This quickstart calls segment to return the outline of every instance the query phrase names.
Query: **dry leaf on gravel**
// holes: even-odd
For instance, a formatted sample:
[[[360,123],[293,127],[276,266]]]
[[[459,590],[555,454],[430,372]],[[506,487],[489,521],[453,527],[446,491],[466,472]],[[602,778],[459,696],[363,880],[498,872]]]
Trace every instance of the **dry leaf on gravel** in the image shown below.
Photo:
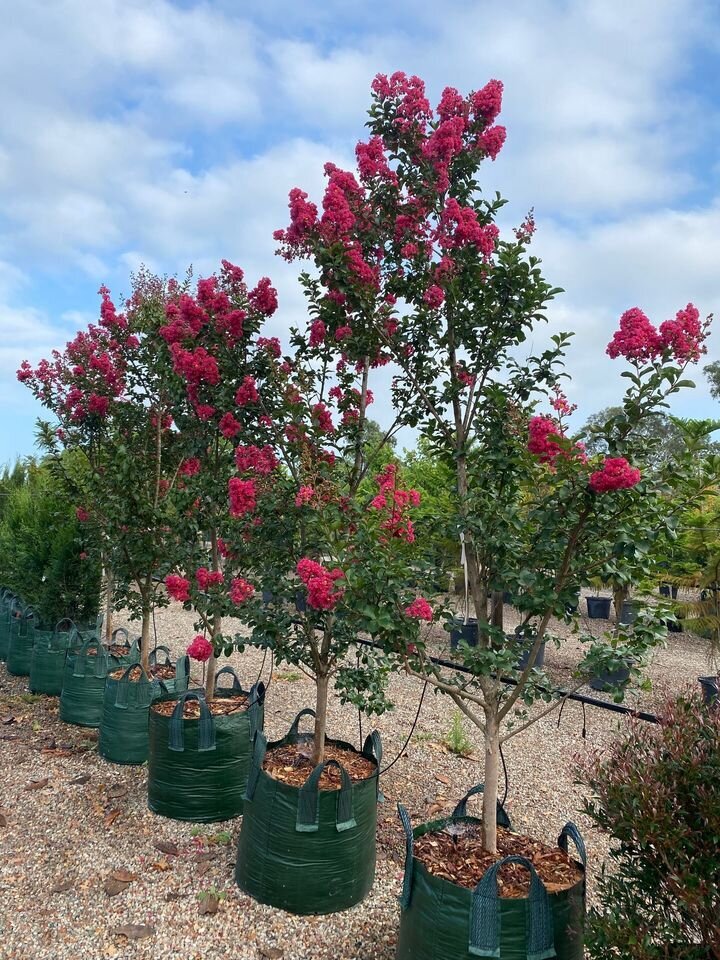
[[[26,792],[27,791],[37,790],[45,788],[49,783],[49,779],[50,778],[46,777],[41,779],[35,780],[31,780],[25,788]]]
[[[284,951],[278,947],[270,946],[260,946],[260,956],[261,960],[280,960],[284,955]]]
[[[114,799],[123,797],[128,794],[128,787],[124,784],[117,784],[107,789],[107,793],[109,797]]]
[[[154,927],[143,924],[125,924],[111,929],[112,935],[117,935],[136,940],[143,939],[154,935],[156,931]]]
[[[171,866],[169,862],[165,859],[155,862],[150,865],[153,870],[160,872],[165,872],[171,870]]]
[[[211,864],[210,861],[205,861],[198,864],[195,874],[197,877],[201,877],[208,873],[211,868]]]
[[[179,855],[179,849],[176,843],[162,840],[156,840],[153,845],[159,851],[168,855],[176,857]]]
[[[54,894],[57,893],[63,893],[68,891],[73,888],[74,884],[74,880],[65,880],[63,881],[59,881],[52,885],[50,892]]]
[[[105,816],[104,823],[105,827],[111,826],[118,818],[121,814],[120,810],[115,809],[111,811]]]
[[[2,718],[2,724],[4,725],[8,725],[14,723],[16,719],[14,715],[9,715]]]
[[[450,778],[441,774],[435,774],[435,779],[444,785],[450,785]]]
[[[110,877],[118,881],[125,883],[129,883],[137,879],[137,874],[132,873],[124,869],[118,869],[109,874]]]
[[[7,827],[8,820],[7,819],[7,815],[4,813],[0,812],[0,827]]]
[[[86,783],[90,780],[90,774],[82,774],[74,778],[69,781],[70,785],[82,785]]]

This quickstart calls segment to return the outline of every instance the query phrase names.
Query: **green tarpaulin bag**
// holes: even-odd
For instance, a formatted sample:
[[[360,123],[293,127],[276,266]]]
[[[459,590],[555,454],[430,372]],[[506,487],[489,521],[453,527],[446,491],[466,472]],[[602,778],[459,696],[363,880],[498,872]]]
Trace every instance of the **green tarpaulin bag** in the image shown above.
[[[421,825],[413,829],[406,809],[399,803],[398,810],[406,835],[406,859],[401,904],[401,918],[396,960],[469,960],[480,957],[501,960],[583,960],[583,942],[585,911],[585,877],[568,890],[553,893],[547,892],[531,861],[523,857],[513,856],[497,862],[486,872],[473,890],[433,875],[413,854],[413,841],[430,832],[435,832],[456,823],[481,824],[481,820],[465,815],[465,804],[469,796],[483,791],[481,784],[464,797],[451,817]],[[497,875],[503,863],[518,863],[527,869],[531,879],[529,898],[502,898],[498,896]],[[566,852],[569,838],[574,842],[580,856],[583,873],[586,863],[586,854],[583,840],[574,824],[567,823],[560,835],[558,845]]]
[[[149,662],[151,670],[156,666],[173,668],[175,676],[171,678],[160,677],[155,679],[162,680],[166,693],[182,693],[188,689],[190,668],[189,657],[185,655],[181,657],[173,664],[168,646],[162,645],[154,648],[149,655]]]
[[[231,819],[243,813],[243,799],[249,774],[253,739],[264,723],[264,684],[258,682],[246,693],[236,679],[230,690],[216,688],[216,700],[242,692],[248,699],[247,709],[227,716],[213,716],[208,708],[203,690],[191,690],[183,693],[161,696],[156,702],[176,700],[177,704],[170,718],[151,708],[149,718],[148,807],[154,812],[170,818],[195,822],[212,822]],[[188,699],[197,699],[200,705],[200,718],[183,718],[184,703]]]
[[[382,750],[379,734],[375,731],[366,740],[361,754],[375,765],[378,774],[360,782],[352,782],[342,765],[333,760],[317,765],[301,788],[276,780],[261,768],[267,750],[283,745],[309,741],[313,735],[299,733],[298,726],[302,716],[315,717],[314,711],[307,709],[299,713],[285,738],[269,745],[260,731],[255,738],[252,769],[249,777],[235,873],[236,881],[241,889],[260,902],[298,914],[326,914],[346,909],[360,902],[371,889],[375,875],[377,806],[379,795],[379,772]],[[319,790],[318,785],[323,771],[330,764],[340,769],[342,786],[339,790]],[[327,740],[328,744],[357,752],[355,747],[342,741]]]
[[[160,682],[148,680],[140,664],[133,664],[125,668],[120,679],[108,674],[104,692],[103,711],[99,734],[98,751],[101,756],[112,762],[122,764],[142,764],[148,759],[148,714],[151,701],[163,691]],[[140,677],[134,681],[130,679],[132,671],[139,671]]]
[[[4,587],[0,592],[0,661],[6,661],[10,634],[10,628],[11,606],[16,597],[14,593],[10,588]]]
[[[91,637],[84,641],[78,650],[70,650],[66,657],[59,711],[60,719],[68,723],[91,727],[99,727],[102,719],[104,692],[110,661],[107,648],[95,638]]]
[[[10,632],[7,656],[7,671],[14,676],[28,676],[30,672],[33,640],[33,626],[35,619],[34,611],[29,607],[25,607],[17,598],[13,603],[13,609],[11,613]]]
[[[56,696],[61,694],[65,661],[67,653],[77,637],[77,631],[73,622],[68,619],[60,620],[53,631],[34,629],[34,638],[29,679],[29,690],[34,693],[43,693]]]

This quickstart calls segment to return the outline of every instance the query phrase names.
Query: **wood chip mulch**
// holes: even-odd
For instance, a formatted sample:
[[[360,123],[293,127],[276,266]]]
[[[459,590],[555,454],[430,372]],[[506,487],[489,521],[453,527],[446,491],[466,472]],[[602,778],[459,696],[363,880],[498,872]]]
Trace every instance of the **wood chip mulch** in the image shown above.
[[[247,709],[247,698],[244,694],[206,701],[212,716],[226,716],[242,712]],[[151,708],[154,712],[170,718],[177,704],[178,700],[168,700],[152,704]],[[193,699],[184,701],[183,715],[184,719],[198,719],[200,715],[200,706],[197,700]]]
[[[313,740],[300,742],[268,750],[262,768],[273,778],[294,786],[302,786],[316,765],[313,760]],[[325,750],[325,760],[333,759],[342,764],[353,782],[359,782],[375,775],[376,771],[375,764],[358,753],[327,744]],[[341,786],[341,775],[337,767],[331,766],[323,771],[320,780],[320,790],[338,790]]]
[[[154,665],[150,667],[150,671],[153,677],[160,680],[171,680],[175,678],[175,668],[170,665]],[[143,674],[142,667],[138,664],[128,675],[129,682],[138,682]],[[111,672],[109,676],[114,679],[121,679],[127,667],[123,667]]]
[[[465,824],[458,822],[439,831],[426,834],[415,841],[414,854],[433,875],[467,888],[474,888],[487,870],[497,861],[511,855],[523,856],[530,860],[549,893],[566,890],[582,879],[583,872],[569,856],[557,847],[551,847],[528,837],[498,828],[498,855],[490,854],[482,848],[482,827],[478,824]],[[530,878],[527,870],[519,864],[508,864],[501,868],[498,875],[498,891],[502,898],[523,898],[529,895]]]

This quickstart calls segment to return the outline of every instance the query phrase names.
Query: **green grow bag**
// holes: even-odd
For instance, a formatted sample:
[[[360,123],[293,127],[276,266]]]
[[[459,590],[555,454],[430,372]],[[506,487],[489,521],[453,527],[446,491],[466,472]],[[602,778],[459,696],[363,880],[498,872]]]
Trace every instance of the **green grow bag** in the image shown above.
[[[497,862],[487,871],[473,890],[432,875],[413,854],[413,842],[421,836],[460,822],[479,824],[480,820],[465,815],[465,803],[469,796],[482,790],[481,784],[462,799],[452,817],[424,824],[412,829],[407,811],[399,803],[398,810],[406,835],[406,858],[401,905],[402,909],[396,960],[469,960],[480,957],[502,960],[583,960],[583,940],[585,913],[585,879],[560,893],[548,893],[530,861],[523,857],[513,856]],[[497,874],[503,863],[520,863],[527,869],[531,878],[530,897],[513,899],[498,897]],[[561,832],[557,845],[567,851],[568,840],[572,839],[579,853],[583,870],[586,864],[586,854],[583,840],[574,824],[568,822]]]
[[[28,676],[30,672],[31,660],[32,656],[34,613],[30,607],[25,607],[16,598],[11,611],[10,632],[7,656],[7,669],[10,674],[17,676]]]
[[[79,649],[68,651],[65,663],[59,713],[60,719],[65,722],[90,727],[99,727],[102,719],[105,686],[110,663],[107,650],[96,638],[90,637],[83,642]],[[91,649],[98,651],[92,655],[87,652]]]
[[[0,592],[0,660],[5,661],[7,657],[10,633],[10,628],[11,606],[16,598],[14,592],[8,588],[3,588]]]
[[[326,914],[346,909],[360,902],[371,889],[375,874],[377,806],[379,796],[379,772],[382,750],[379,734],[375,731],[366,740],[361,754],[376,765],[378,774],[353,784],[343,766],[332,759],[316,766],[302,787],[281,783],[262,769],[266,749],[311,740],[311,734],[298,734],[298,723],[303,716],[316,716],[310,709],[299,712],[286,737],[269,745],[261,732],[256,737],[239,842],[235,876],[240,888],[258,901],[297,914]],[[321,773],[329,764],[339,767],[343,784],[339,790],[318,790]],[[342,741],[327,740],[331,744],[355,751],[355,747]]]
[[[148,759],[148,715],[151,702],[163,690],[158,682],[148,680],[139,663],[125,667],[121,678],[108,676],[104,692],[102,720],[100,725],[98,751],[101,756],[112,762],[122,764],[142,764]],[[141,677],[131,682],[130,675],[133,670],[140,671]]]
[[[250,768],[253,738],[264,724],[264,683],[255,684],[249,692],[243,691],[236,677],[231,689],[216,689],[216,700],[241,692],[248,697],[248,709],[226,716],[213,716],[208,708],[203,690],[160,696],[157,702],[177,700],[172,717],[167,717],[151,709],[149,715],[148,806],[151,811],[173,819],[197,822],[212,822],[232,819],[243,813],[243,800]],[[183,719],[184,702],[188,699],[198,699],[202,715],[197,719]]]
[[[72,620],[66,619],[59,622],[53,631],[34,629],[34,639],[29,680],[29,689],[34,693],[43,693],[56,696],[61,694],[65,661],[67,653],[78,633]]]
[[[163,667],[170,667],[174,669],[175,675],[173,679],[159,678],[165,693],[178,694],[188,690],[190,669],[189,658],[186,654],[181,657],[173,664],[169,648],[161,645],[153,649],[149,655],[149,661],[151,672],[154,666]]]

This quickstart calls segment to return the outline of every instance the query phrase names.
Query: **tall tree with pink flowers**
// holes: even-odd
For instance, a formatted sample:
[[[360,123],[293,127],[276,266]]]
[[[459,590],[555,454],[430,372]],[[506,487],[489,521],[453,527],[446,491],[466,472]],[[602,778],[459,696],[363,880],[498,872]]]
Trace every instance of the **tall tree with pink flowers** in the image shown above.
[[[538,259],[529,252],[536,225],[531,213],[514,229],[500,229],[498,219],[505,202],[499,195],[484,196],[477,178],[481,164],[496,159],[506,139],[505,128],[497,124],[504,89],[496,79],[466,96],[448,86],[433,110],[421,79],[400,73],[375,78],[369,117],[370,138],[356,147],[357,173],[327,164],[322,210],[298,187],[290,193],[290,225],[276,234],[285,258],[311,258],[315,270],[302,276],[312,315],[311,342],[341,344],[344,364],[361,375],[375,365],[393,363],[391,394],[396,424],[418,428],[455,477],[456,530],[465,568],[468,606],[477,623],[477,646],[460,645],[466,675],[434,664],[422,636],[409,644],[402,631],[384,633],[386,647],[408,671],[448,695],[482,734],[485,755],[484,840],[487,850],[496,851],[496,810],[500,747],[562,701],[533,708],[535,701],[547,699],[545,676],[535,666],[552,617],[566,618],[579,585],[592,575],[647,568],[652,543],[673,535],[675,518],[666,508],[668,493],[682,485],[687,500],[699,495],[708,478],[693,475],[682,458],[670,468],[648,472],[632,429],[687,385],[685,369],[702,355],[708,326],[692,303],[656,328],[638,308],[625,313],[607,353],[626,359],[628,387],[619,414],[600,429],[609,455],[589,460],[567,421],[572,408],[563,392],[564,357],[571,334],[557,332],[536,355],[527,346],[559,291],[544,280]],[[578,632],[586,652],[578,671],[577,685],[602,666],[628,665],[636,674],[645,652],[663,636],[651,617],[640,617],[634,626],[600,639]],[[517,633],[506,637],[496,598],[508,589],[522,617]],[[439,621],[449,618],[441,604],[417,597],[409,617]]]

